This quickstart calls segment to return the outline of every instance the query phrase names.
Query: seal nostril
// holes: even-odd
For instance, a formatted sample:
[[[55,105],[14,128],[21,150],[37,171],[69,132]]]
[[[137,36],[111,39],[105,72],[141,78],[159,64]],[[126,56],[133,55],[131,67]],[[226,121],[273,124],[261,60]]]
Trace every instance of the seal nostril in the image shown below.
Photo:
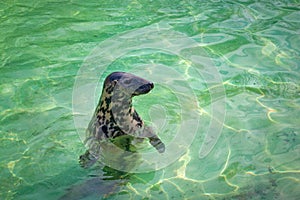
[[[152,90],[153,87],[154,89],[154,85],[151,81],[149,84]]]

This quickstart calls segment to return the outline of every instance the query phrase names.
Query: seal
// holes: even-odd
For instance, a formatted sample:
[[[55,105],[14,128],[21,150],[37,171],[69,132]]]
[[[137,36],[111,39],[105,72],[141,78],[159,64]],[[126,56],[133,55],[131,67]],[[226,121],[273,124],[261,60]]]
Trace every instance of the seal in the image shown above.
[[[137,141],[141,142],[143,139],[147,138],[152,146],[160,153],[165,152],[165,145],[154,132],[152,128],[145,125],[142,119],[133,107],[132,102],[132,98],[139,95],[145,94],[151,91],[154,87],[153,83],[144,79],[129,73],[123,72],[114,72],[107,76],[104,82],[101,97],[86,131],[86,136],[85,143],[88,148],[85,154],[80,156],[80,163],[82,167],[88,167],[94,164],[98,160],[105,148],[101,147],[105,143],[112,143],[127,152],[135,152],[136,150],[133,143]]]

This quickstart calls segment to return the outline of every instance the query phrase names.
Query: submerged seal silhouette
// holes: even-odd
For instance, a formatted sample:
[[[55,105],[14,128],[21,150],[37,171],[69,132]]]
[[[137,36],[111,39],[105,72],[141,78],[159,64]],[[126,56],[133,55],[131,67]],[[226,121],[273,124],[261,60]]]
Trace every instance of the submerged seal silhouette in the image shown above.
[[[163,153],[165,150],[165,145],[154,132],[151,127],[145,125],[141,118],[132,106],[132,97],[148,93],[153,89],[154,85],[153,83],[132,74],[123,72],[114,72],[105,78],[102,93],[100,100],[86,132],[86,138],[85,142],[87,145],[88,149],[85,154],[80,156],[80,162],[83,167],[89,167],[99,159],[103,150],[101,146],[104,142],[110,142],[117,146],[125,151],[135,152],[133,144],[133,141],[141,141],[145,138],[148,138],[151,145],[156,148],[159,153]]]

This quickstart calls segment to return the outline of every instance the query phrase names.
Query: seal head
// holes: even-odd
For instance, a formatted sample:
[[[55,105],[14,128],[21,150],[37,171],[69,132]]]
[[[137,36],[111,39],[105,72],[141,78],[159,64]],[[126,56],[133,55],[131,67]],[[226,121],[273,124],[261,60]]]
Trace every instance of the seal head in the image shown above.
[[[112,90],[113,88],[118,91],[123,91],[124,95],[132,97],[147,93],[154,88],[154,84],[153,83],[139,77],[132,74],[127,73],[123,72],[113,72],[106,78],[104,84],[104,88],[106,87],[108,88],[108,92],[110,95],[113,91]]]

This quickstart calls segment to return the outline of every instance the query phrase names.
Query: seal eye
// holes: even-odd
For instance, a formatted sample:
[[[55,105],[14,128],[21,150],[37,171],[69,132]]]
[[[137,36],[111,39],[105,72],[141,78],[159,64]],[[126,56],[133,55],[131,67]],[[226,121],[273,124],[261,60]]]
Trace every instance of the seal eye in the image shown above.
[[[131,84],[131,80],[130,79],[128,80],[124,80],[124,84],[128,85]]]

